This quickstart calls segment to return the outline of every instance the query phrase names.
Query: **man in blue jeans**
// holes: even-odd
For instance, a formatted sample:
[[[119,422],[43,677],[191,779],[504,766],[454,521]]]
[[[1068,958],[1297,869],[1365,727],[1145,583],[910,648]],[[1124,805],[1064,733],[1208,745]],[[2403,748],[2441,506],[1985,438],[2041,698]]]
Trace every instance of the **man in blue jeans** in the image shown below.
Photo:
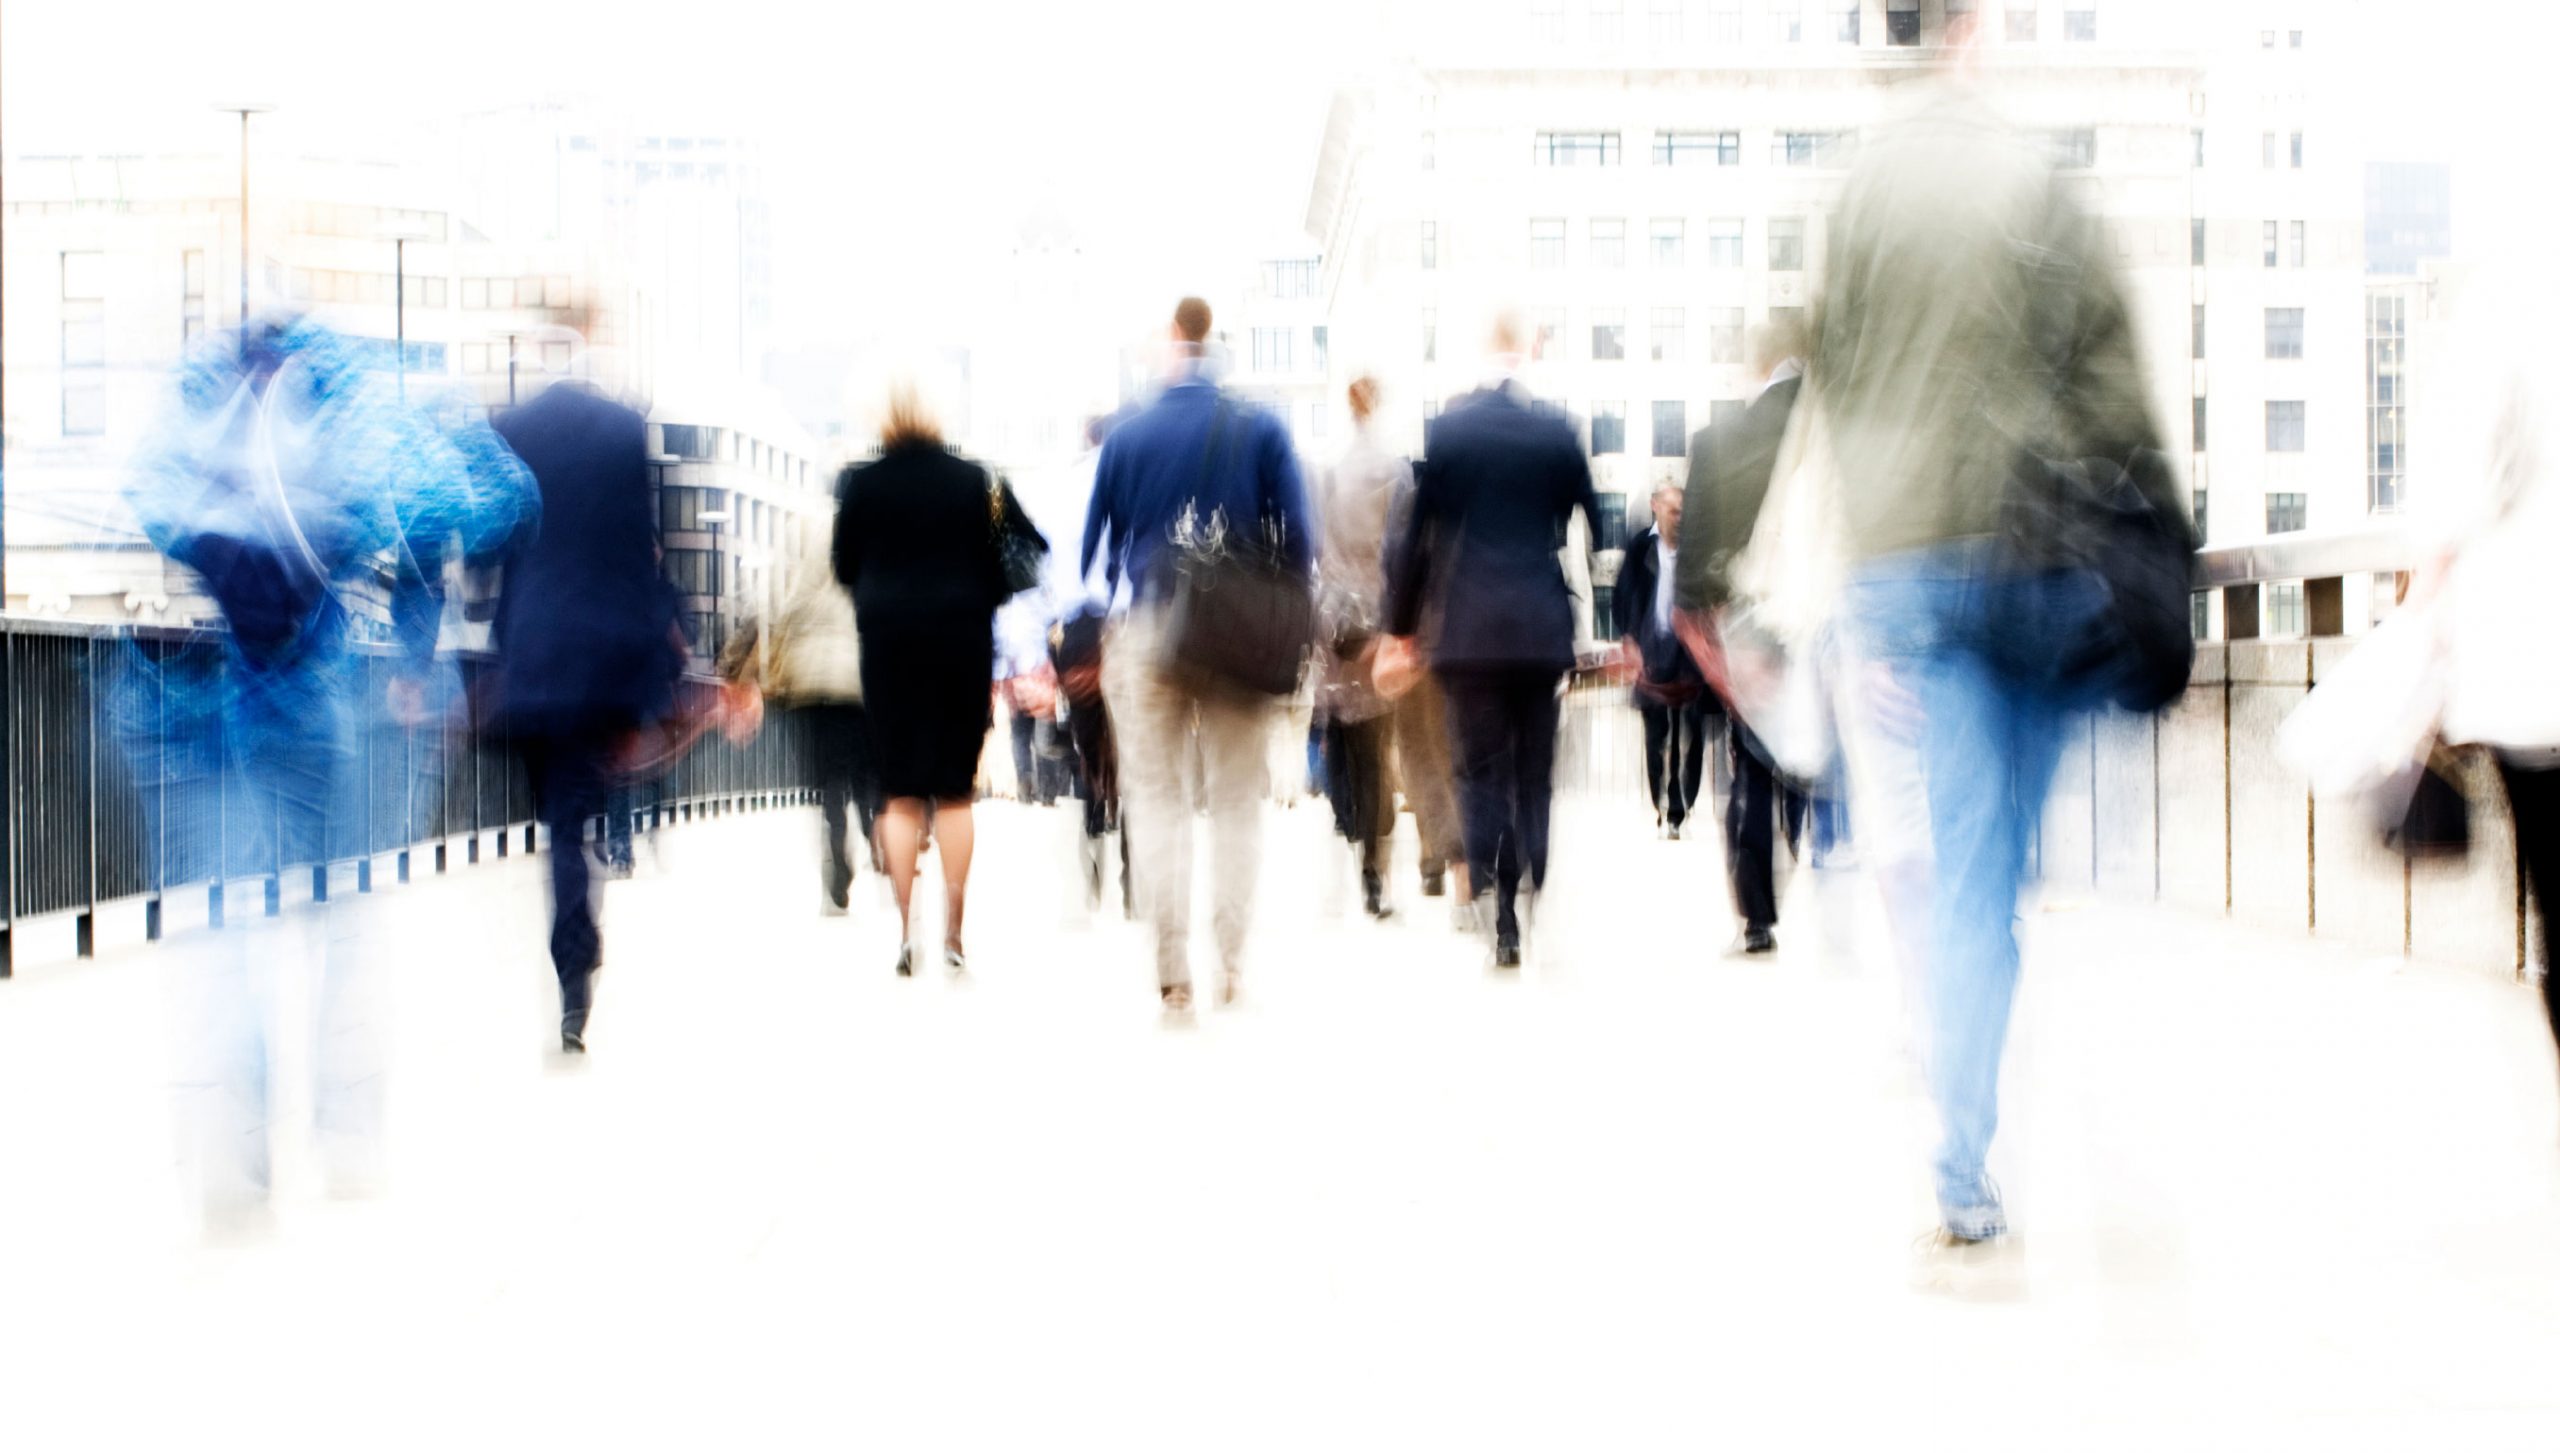
[[[1844,191],[1806,384],[1829,430],[1847,571],[1838,624],[1865,714],[1893,721],[1916,749],[1870,756],[1861,802],[1926,801],[1924,876],[1895,927],[1918,941],[1927,1079],[1943,1132],[1932,1170],[1942,1225],[1920,1246],[1918,1284],[1933,1290],[1992,1290],[2014,1283],[2019,1268],[2000,1195],[1986,1169],[1997,1120],[1999,1072],[2020,966],[2015,923],[2029,845],[2054,771],[2065,717],[2104,694],[2089,655],[2111,608],[2108,587],[2094,572],[2055,565],[2055,522],[2021,509],[2012,483],[2042,460],[2110,459],[2157,447],[2120,284],[2098,230],[2059,179],[2049,150],[1996,117],[1964,77],[1971,37],[1953,30],[1949,71],[1898,125],[1875,131]]]

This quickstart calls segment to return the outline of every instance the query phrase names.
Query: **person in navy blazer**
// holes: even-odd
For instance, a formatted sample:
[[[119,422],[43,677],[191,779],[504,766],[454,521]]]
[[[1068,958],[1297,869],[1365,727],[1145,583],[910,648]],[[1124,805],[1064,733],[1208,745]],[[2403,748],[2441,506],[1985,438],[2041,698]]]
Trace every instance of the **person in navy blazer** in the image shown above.
[[[1506,313],[1496,324],[1492,346],[1495,377],[1483,388],[1455,400],[1427,430],[1412,516],[1389,571],[1391,656],[1411,660],[1415,633],[1427,614],[1434,626],[1418,650],[1445,690],[1472,892],[1495,891],[1495,966],[1515,968],[1520,960],[1519,890],[1524,873],[1533,894],[1545,881],[1559,681],[1575,663],[1575,605],[1561,556],[1574,510],[1584,512],[1586,541],[1598,512],[1587,458],[1575,428],[1563,415],[1538,408],[1516,375],[1526,356],[1518,317]]]
[[[1644,723],[1647,786],[1659,829],[1667,823],[1668,835],[1677,840],[1700,792],[1709,722],[1719,704],[1674,628],[1673,586],[1681,535],[1682,488],[1665,484],[1653,495],[1653,523],[1627,542],[1622,554],[1613,603],[1613,625],[1622,645],[1622,669],[1632,677],[1633,699]]]

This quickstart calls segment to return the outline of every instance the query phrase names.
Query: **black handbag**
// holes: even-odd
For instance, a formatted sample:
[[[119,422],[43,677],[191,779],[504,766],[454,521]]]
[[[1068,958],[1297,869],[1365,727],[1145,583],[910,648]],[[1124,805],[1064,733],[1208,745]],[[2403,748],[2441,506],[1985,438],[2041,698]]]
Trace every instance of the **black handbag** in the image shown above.
[[[1166,672],[1198,689],[1280,697],[1296,690],[1309,651],[1316,638],[1316,605],[1311,579],[1285,557],[1285,528],[1267,498],[1257,501],[1257,518],[1240,531],[1215,513],[1206,523],[1197,519],[1196,500],[1205,487],[1225,431],[1230,408],[1223,396],[1217,401],[1200,472],[1201,486],[1176,540],[1176,576],[1167,621],[1163,662]]]
[[[2382,835],[2385,845],[2408,859],[2458,863],[2467,858],[2471,842],[2469,803],[2458,783],[2462,764],[2452,751],[2440,742],[2433,745],[2426,760],[2410,768],[2416,778],[2406,807],[2395,822],[2385,824]]]
[[[1007,596],[1032,590],[1041,583],[1048,547],[1046,540],[1031,523],[1001,478],[991,474],[989,490],[990,532]]]

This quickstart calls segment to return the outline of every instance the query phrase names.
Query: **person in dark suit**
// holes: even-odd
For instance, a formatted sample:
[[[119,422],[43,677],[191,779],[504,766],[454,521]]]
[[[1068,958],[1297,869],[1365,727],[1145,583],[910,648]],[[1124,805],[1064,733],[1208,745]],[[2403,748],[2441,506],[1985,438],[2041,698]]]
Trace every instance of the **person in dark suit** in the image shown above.
[[[1684,494],[1680,487],[1666,484],[1656,490],[1652,499],[1653,523],[1628,542],[1623,553],[1613,604],[1614,626],[1621,643],[1621,669],[1631,674],[1634,701],[1645,727],[1647,782],[1658,825],[1676,840],[1700,792],[1707,737],[1719,704],[1673,627],[1674,589]]]
[[[995,612],[1010,595],[997,542],[999,529],[1033,530],[1011,490],[948,449],[915,384],[903,380],[891,389],[878,459],[846,470],[840,480],[832,552],[835,575],[853,595],[860,645],[862,692],[871,720],[877,774],[886,803],[877,822],[901,920],[898,975],[912,976],[911,894],[927,812],[946,872],[945,965],[955,977],[965,971],[963,932],[966,889],[974,842],[972,805],[978,766],[992,722]]]
[[[1789,324],[1771,323],[1753,335],[1752,368],[1767,381],[1739,419],[1697,431],[1691,441],[1674,594],[1678,612],[1709,611],[1730,599],[1732,561],[1749,541],[1764,502],[1800,384],[1802,335]],[[1737,716],[1729,733],[1732,780],[1724,823],[1727,867],[1734,908],[1744,927],[1731,952],[1755,957],[1774,953],[1778,913],[1775,858],[1780,827],[1791,847],[1798,839],[1804,799],[1778,777],[1760,743]]]
[[[553,917],[550,948],[562,995],[561,1049],[581,1054],[602,950],[584,841],[586,825],[606,810],[615,747],[628,733],[671,714],[687,651],[676,623],[675,597],[664,580],[648,471],[647,426],[642,414],[576,380],[555,383],[495,424],[499,434],[531,471],[543,501],[539,527],[516,540],[504,558],[504,587],[493,622],[498,661],[497,720],[525,762],[539,815],[550,834]]]
[[[1526,358],[1521,320],[1508,313],[1497,320],[1492,345],[1497,378],[1454,402],[1428,429],[1412,515],[1390,575],[1389,642],[1380,668],[1392,674],[1409,662],[1426,606],[1436,607],[1436,628],[1421,652],[1445,691],[1472,888],[1478,899],[1494,891],[1494,962],[1500,968],[1518,967],[1522,950],[1517,898],[1524,874],[1533,894],[1545,882],[1559,683],[1575,661],[1574,602],[1561,559],[1573,511],[1582,510],[1587,534],[1598,510],[1587,459],[1570,421],[1536,408],[1516,373]]]

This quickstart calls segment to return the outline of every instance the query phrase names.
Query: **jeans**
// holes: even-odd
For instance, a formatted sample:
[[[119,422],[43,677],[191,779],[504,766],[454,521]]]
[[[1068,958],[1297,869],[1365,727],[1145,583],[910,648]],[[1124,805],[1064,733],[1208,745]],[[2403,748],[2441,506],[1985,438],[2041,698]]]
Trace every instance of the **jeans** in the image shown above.
[[[2069,648],[2106,606],[2105,586],[2089,571],[2007,572],[1997,568],[1988,542],[1963,540],[1872,559],[1855,567],[1843,605],[1854,656],[1881,667],[1915,700],[1919,721],[1917,757],[1902,757],[1923,775],[1931,853],[1923,959],[1927,1077],[1942,1129],[1934,1167],[1936,1198],[1948,1232],[1975,1240],[2003,1233],[2006,1218],[1985,1166],[1997,1123],[1998,1078],[2020,965],[2015,926],[2027,856],[2056,764],[2066,714],[2088,704],[2088,687],[2066,688],[2061,670]],[[1861,783],[1889,795],[1910,784]]]

